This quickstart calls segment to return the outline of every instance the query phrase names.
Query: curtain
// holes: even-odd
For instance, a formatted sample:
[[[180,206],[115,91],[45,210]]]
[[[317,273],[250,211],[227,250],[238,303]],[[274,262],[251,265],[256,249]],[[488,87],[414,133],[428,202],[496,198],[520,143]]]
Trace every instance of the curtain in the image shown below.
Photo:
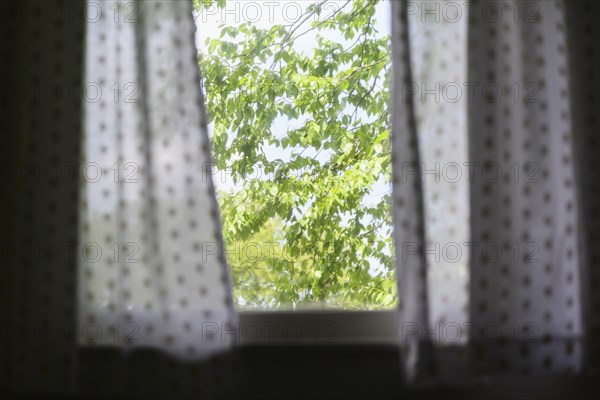
[[[76,93],[81,86],[82,55],[85,24],[81,13],[75,13],[69,20],[57,17],[55,2],[9,2],[3,5],[1,17],[3,33],[0,40],[2,51],[2,122],[3,142],[0,146],[3,178],[2,190],[3,210],[3,256],[0,276],[2,296],[2,341],[1,358],[7,369],[2,371],[7,391],[35,393],[71,391],[76,386],[77,355],[75,346],[76,334],[76,302],[77,206],[78,190],[77,167],[79,163],[81,122],[80,118],[81,104]]]
[[[200,358],[231,347],[237,318],[233,306],[230,281],[222,244],[218,207],[210,175],[210,147],[194,42],[195,27],[190,2],[155,1],[151,2],[128,2],[91,2],[99,18],[88,26],[86,45],[86,85],[83,166],[85,174],[81,188],[81,232],[83,257],[79,269],[79,320],[97,325],[105,334],[82,339],[83,344],[116,345],[126,348],[144,346],[156,347],[181,357]]]
[[[498,375],[577,372],[598,362],[598,255],[594,243],[598,235],[597,206],[598,170],[594,152],[597,148],[598,47],[596,22],[600,7],[590,1],[471,2],[462,10],[454,2],[399,2],[393,2],[393,154],[395,239],[400,302],[400,338],[407,381],[417,384],[440,381],[458,382]],[[438,82],[437,94],[423,100],[416,88],[423,84],[431,90]],[[418,38],[420,29],[434,41],[429,44]],[[436,181],[428,178],[438,161]],[[445,252],[459,247],[463,257]],[[418,51],[419,46],[426,46],[429,59]],[[428,62],[435,72],[423,72]],[[456,165],[463,174],[457,180]],[[455,96],[457,86],[463,97]]]
[[[89,393],[112,395],[167,395],[216,398],[232,396],[243,378],[236,350],[237,317],[232,304],[231,285],[223,250],[217,204],[211,180],[210,148],[194,42],[195,29],[191,1],[91,1],[87,2],[31,1],[2,6],[2,54],[7,56],[2,71],[2,128],[13,133],[0,146],[7,168],[3,168],[3,197],[9,210],[3,235],[2,301],[2,341],[0,369],[0,388],[3,392],[24,394]]]

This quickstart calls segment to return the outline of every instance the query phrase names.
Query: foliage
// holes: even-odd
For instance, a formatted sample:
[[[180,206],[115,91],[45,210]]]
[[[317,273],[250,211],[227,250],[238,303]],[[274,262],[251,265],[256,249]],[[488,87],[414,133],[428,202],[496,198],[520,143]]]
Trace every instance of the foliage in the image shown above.
[[[229,257],[233,273],[235,294],[241,306],[269,308],[315,304],[347,308],[390,308],[396,302],[391,233],[390,193],[372,193],[378,182],[389,186],[390,176],[390,82],[389,37],[383,37],[376,31],[375,6],[381,0],[356,0],[338,4],[336,11],[323,7],[324,3],[312,4],[296,23],[261,29],[248,21],[236,26],[221,25],[220,38],[207,38],[208,53],[199,56],[207,98],[207,109],[213,126],[212,141],[217,170],[226,171],[236,188],[219,192],[227,248],[242,249],[249,245],[262,248],[262,257]],[[296,50],[292,44],[302,36],[315,33],[317,41],[311,54]],[[272,248],[280,254],[266,253],[267,242],[278,243]],[[197,10],[207,6],[196,1]]]

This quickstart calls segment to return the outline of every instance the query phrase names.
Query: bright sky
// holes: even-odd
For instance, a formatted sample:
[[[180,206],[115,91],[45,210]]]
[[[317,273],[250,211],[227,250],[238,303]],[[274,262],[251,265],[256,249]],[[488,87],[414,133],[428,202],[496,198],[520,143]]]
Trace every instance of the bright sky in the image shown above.
[[[310,5],[320,3],[312,0],[289,1],[255,0],[228,0],[225,8],[221,11],[215,7],[204,11],[197,17],[196,22],[198,28],[196,40],[199,50],[205,50],[204,42],[205,38],[218,38],[221,24],[237,26],[245,22],[250,22],[263,29],[280,24],[287,25],[300,21],[302,16]],[[384,1],[378,4],[375,17],[378,24],[378,29],[381,35],[389,35],[391,30],[390,11],[390,3]],[[345,4],[346,0],[329,0],[323,6],[323,12],[321,16],[314,17],[312,21],[325,19]],[[298,50],[311,51],[315,42],[315,32],[311,32],[296,41],[294,47]],[[328,37],[332,40],[342,40],[342,35],[338,32],[331,31]],[[348,4],[344,10],[348,10],[352,4]]]

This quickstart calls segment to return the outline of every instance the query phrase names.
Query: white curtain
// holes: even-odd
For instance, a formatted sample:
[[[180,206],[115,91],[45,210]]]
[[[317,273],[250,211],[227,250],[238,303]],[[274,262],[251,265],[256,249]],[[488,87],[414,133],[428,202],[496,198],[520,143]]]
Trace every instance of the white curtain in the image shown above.
[[[114,2],[91,2],[89,6],[99,20],[88,23],[84,81],[87,85],[84,121],[83,165],[86,175],[81,187],[81,240],[83,255],[79,268],[79,319],[82,323],[97,324],[104,334],[80,338],[82,344],[130,347],[155,347],[181,357],[201,358],[230,347],[235,338],[236,315],[233,307],[231,286],[222,243],[218,207],[210,175],[210,149],[194,41],[195,28],[190,1]]]
[[[3,185],[2,198],[8,200],[6,227],[2,230],[3,264],[0,275],[2,330],[0,372],[0,391],[18,394],[78,394],[231,398],[243,378],[236,350],[227,351],[236,341],[237,317],[233,307],[230,281],[221,241],[218,210],[210,176],[210,151],[199,78],[191,1],[104,1],[70,2],[41,0],[9,4],[0,15],[4,31],[0,43],[7,62],[2,64],[2,127],[9,133],[0,148],[2,159],[11,164],[8,185]]]
[[[595,39],[598,4],[591,2],[536,1],[530,2],[494,1],[472,2],[463,8],[456,2],[420,2],[392,1],[394,87],[393,110],[393,156],[395,237],[400,299],[401,342],[407,379],[415,384],[436,381],[456,382],[500,374],[516,374],[577,372],[593,361],[598,324],[598,258],[592,242],[597,238],[597,208],[590,185],[597,188],[597,176],[591,173],[592,147],[597,149],[597,74],[598,48]]]

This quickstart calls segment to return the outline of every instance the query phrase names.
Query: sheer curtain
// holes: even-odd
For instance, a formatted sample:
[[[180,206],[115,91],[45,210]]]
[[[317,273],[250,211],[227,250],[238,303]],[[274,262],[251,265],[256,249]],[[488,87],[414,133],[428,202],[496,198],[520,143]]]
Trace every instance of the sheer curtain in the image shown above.
[[[194,41],[195,28],[191,1],[91,1],[85,2],[29,1],[2,7],[2,53],[8,56],[2,72],[3,131],[12,132],[0,148],[3,159],[10,162],[9,186],[1,192],[10,205],[9,230],[3,229],[3,244],[7,249],[7,268],[1,268],[2,353],[0,388],[19,394],[80,393],[218,398],[232,396],[241,375],[235,349],[237,316],[232,305],[231,286],[221,240],[218,209],[210,177],[210,151]]]
[[[156,347],[181,357],[200,358],[230,347],[235,337],[236,315],[233,306],[230,281],[222,244],[218,206],[210,175],[210,150],[194,40],[195,29],[190,2],[186,1],[124,2],[90,2],[100,18],[89,23],[87,32],[85,81],[87,85],[84,122],[83,165],[88,176],[82,182],[80,219],[83,256],[79,269],[79,320],[85,323],[96,323],[106,334],[81,340],[83,344],[115,345],[127,348],[134,346]]]
[[[401,321],[400,331],[407,379],[415,383],[447,380],[453,382],[499,374],[517,374],[578,372],[591,363],[597,363],[598,301],[598,255],[593,244],[597,236],[597,163],[591,155],[597,147],[598,76],[594,66],[598,64],[597,26],[599,7],[595,2],[534,1],[521,3],[508,1],[470,2],[458,18],[456,2],[392,2],[394,83],[393,116],[394,210]],[[425,26],[426,35],[446,44],[440,48],[430,45],[438,59],[429,60],[438,71],[426,76],[421,75],[418,31],[412,24]],[[425,83],[430,90],[439,81],[439,99],[420,101],[419,92],[405,89]],[[435,161],[441,161],[442,178],[432,183],[429,175]],[[463,257],[458,259],[444,251],[447,246],[462,243]],[[442,173],[449,164],[461,166],[462,178]],[[438,138],[432,140],[430,121],[436,121],[441,114],[444,122],[437,128]],[[463,97],[458,100],[445,89],[458,85]],[[440,231],[440,217],[451,231]],[[456,65],[466,58],[466,72]],[[430,155],[440,146],[437,159]],[[460,116],[468,116],[464,126]],[[467,209],[457,205],[467,203]]]

